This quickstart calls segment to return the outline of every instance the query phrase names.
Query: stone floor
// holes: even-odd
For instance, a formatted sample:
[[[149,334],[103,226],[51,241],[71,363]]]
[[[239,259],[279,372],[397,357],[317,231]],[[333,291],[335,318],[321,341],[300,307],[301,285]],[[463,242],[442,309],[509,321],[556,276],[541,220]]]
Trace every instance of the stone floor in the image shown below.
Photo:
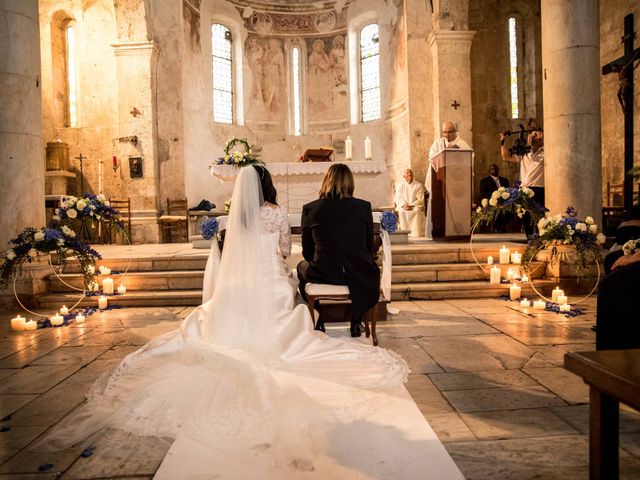
[[[401,354],[412,367],[408,390],[467,479],[588,479],[588,390],[581,380],[561,367],[565,351],[593,350],[594,301],[586,301],[586,315],[570,318],[551,313],[524,313],[516,303],[498,300],[398,301],[392,304],[401,311],[379,327],[380,344]],[[84,458],[79,448],[51,454],[34,453],[28,449],[34,441],[82,402],[85,391],[99,375],[111,369],[124,356],[154,336],[177,327],[192,308],[172,307],[168,308],[129,308],[96,313],[84,325],[24,332],[10,332],[8,325],[13,312],[0,312],[0,479],[79,479],[152,478],[170,444],[167,440],[126,438],[114,431],[101,438],[93,455]],[[640,415],[624,407],[621,417],[621,478],[640,478]],[[330,325],[327,332],[336,336],[348,333],[343,326]],[[437,478],[437,472],[425,472],[425,478]]]

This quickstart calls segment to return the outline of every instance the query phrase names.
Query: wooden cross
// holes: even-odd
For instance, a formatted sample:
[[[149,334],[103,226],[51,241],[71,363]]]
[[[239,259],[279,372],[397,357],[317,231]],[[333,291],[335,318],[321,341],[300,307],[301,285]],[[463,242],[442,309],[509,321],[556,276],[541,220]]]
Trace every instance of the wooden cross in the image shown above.
[[[462,105],[456,101],[458,100],[454,100],[454,102],[450,105],[456,110],[458,110],[456,109]]]
[[[633,203],[633,176],[631,172],[633,168],[634,160],[633,117],[634,90],[633,73],[635,61],[640,59],[640,48],[633,49],[635,36],[634,27],[634,14],[629,14],[624,17],[624,34],[621,39],[624,46],[624,55],[602,67],[602,74],[618,73],[619,83],[619,88],[617,93],[618,99],[622,107],[624,115],[624,169],[625,173],[623,194],[625,211],[630,209]]]
[[[83,157],[82,153],[77,157],[74,158],[80,161],[80,195],[81,197],[84,193],[83,178],[83,161],[88,159],[87,157]]]

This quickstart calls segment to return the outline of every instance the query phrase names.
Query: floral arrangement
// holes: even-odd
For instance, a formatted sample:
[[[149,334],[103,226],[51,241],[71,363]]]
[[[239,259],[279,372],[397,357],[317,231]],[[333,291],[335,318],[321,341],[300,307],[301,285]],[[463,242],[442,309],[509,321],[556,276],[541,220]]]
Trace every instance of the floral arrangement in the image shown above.
[[[627,241],[623,246],[623,249],[624,255],[632,255],[636,253],[636,252],[640,250],[640,237],[639,239],[631,240]]]
[[[385,210],[382,215],[381,224],[382,229],[389,233],[395,233],[397,229],[397,220],[396,216],[393,212],[389,210]]]
[[[206,220],[201,224],[200,229],[201,234],[203,238],[207,240],[212,239],[218,230],[218,222],[216,218],[206,218]]]
[[[91,248],[89,244],[77,238],[75,232],[66,225],[54,220],[47,228],[36,229],[32,227],[27,227],[14,239],[9,242],[13,247],[6,251],[5,258],[0,260],[0,290],[7,288],[9,283],[21,269],[25,263],[30,263],[39,256],[55,253],[62,264],[66,262],[67,256],[76,256],[84,276],[85,286],[93,282],[93,275],[89,270],[89,266],[95,265],[96,260],[101,259],[100,253]]]
[[[224,148],[224,157],[219,158],[216,163],[217,165],[227,164],[242,167],[257,163],[261,163],[259,159],[254,156],[247,140],[235,137],[228,140]],[[232,149],[237,145],[242,146],[242,151],[234,150]]]
[[[86,219],[105,222],[112,222],[120,228],[124,228],[119,211],[111,207],[110,203],[103,194],[94,195],[94,194],[85,193],[83,197],[79,198],[74,196],[64,197],[61,203],[61,207],[55,211],[55,215],[52,220],[58,220],[63,223],[71,223],[75,220],[81,220]]]
[[[521,187],[518,181],[512,188],[501,187],[493,192],[490,199],[483,198],[480,205],[476,210],[472,217],[472,221],[473,225],[487,224],[496,220],[498,216],[506,214],[514,214],[521,218],[529,211],[533,225],[545,215],[546,210],[543,206],[533,199],[534,195],[534,191],[527,187]]]
[[[572,207],[568,207],[565,213],[553,216],[548,213],[543,217],[539,219],[537,224],[538,232],[529,242],[524,252],[522,261],[526,265],[533,260],[537,252],[552,245],[551,258],[553,262],[558,256],[557,245],[575,245],[578,261],[578,267],[586,268],[590,260],[589,253],[599,259],[601,246],[606,239],[603,233],[598,233],[598,228],[592,217],[588,216],[583,220],[578,220],[576,210]]]

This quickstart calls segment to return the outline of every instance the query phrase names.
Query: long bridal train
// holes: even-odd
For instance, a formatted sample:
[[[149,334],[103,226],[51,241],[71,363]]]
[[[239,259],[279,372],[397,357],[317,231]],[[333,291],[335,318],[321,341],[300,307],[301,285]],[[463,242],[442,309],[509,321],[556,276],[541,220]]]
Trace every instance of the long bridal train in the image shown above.
[[[402,385],[408,374],[406,362],[391,352],[349,339],[333,338],[313,330],[307,307],[295,304],[295,284],[278,251],[286,250],[290,240],[285,209],[262,201],[258,169],[247,167],[240,170],[233,195],[226,240],[215,283],[211,281],[212,297],[186,318],[180,329],[158,337],[125,358],[115,371],[93,387],[86,404],[58,425],[40,444],[59,449],[82,441],[100,447],[100,432],[107,428],[123,430],[135,435],[170,437],[176,439],[157,473],[157,478],[281,479],[292,478],[422,478],[454,479],[463,478]]]

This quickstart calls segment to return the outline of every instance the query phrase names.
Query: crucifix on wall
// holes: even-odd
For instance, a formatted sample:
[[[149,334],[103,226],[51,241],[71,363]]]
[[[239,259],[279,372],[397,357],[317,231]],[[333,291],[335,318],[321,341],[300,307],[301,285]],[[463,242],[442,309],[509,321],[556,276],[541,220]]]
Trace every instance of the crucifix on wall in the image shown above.
[[[624,33],[622,40],[624,47],[624,55],[602,67],[602,74],[618,73],[619,86],[617,96],[624,114],[624,168],[625,172],[623,194],[624,210],[629,210],[633,203],[633,176],[631,172],[633,168],[634,160],[633,122],[634,112],[633,104],[634,94],[634,84],[633,79],[634,67],[640,59],[640,48],[633,49],[635,36],[634,27],[634,14],[627,14],[624,19]]]

